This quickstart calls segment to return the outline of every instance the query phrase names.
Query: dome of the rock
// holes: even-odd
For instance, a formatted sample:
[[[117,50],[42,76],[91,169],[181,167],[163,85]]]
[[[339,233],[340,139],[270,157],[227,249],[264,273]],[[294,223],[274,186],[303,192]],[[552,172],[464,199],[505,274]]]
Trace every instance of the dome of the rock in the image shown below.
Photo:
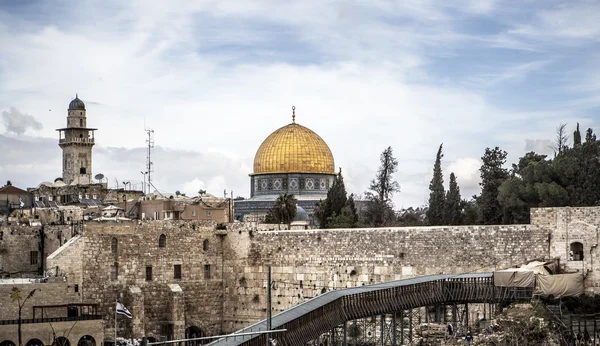
[[[308,128],[295,123],[292,123],[278,129],[266,138],[259,148],[255,156],[253,174],[287,173],[311,173],[334,174],[335,169],[333,156],[328,146],[322,138],[314,132]]]

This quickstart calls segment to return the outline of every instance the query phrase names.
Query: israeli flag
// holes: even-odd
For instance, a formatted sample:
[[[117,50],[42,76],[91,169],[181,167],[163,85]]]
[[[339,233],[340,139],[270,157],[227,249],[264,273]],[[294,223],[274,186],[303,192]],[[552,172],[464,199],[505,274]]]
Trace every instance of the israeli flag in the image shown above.
[[[119,315],[120,314],[127,316],[128,318],[132,318],[132,314],[131,313],[122,303],[118,302],[117,303],[116,307],[116,311]]]
[[[20,207],[21,208],[23,208],[25,204],[21,197],[19,197]]]

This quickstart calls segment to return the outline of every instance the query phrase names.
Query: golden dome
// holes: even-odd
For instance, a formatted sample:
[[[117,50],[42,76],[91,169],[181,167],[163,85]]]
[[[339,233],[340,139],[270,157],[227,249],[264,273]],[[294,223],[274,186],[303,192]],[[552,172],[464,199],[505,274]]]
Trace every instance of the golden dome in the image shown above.
[[[335,174],[334,161],[331,151],[326,143],[321,137],[311,130],[294,122],[278,129],[266,138],[259,148],[255,156],[254,163],[254,174],[285,173],[314,173]]]

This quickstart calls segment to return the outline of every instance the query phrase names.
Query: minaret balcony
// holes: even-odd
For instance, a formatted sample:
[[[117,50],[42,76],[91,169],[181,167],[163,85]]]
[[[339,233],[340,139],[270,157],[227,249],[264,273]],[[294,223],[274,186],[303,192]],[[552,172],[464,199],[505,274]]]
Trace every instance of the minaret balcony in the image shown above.
[[[59,139],[59,144],[68,144],[72,143],[81,144],[95,144],[95,139],[93,138],[79,138],[75,137],[73,138],[63,138]]]

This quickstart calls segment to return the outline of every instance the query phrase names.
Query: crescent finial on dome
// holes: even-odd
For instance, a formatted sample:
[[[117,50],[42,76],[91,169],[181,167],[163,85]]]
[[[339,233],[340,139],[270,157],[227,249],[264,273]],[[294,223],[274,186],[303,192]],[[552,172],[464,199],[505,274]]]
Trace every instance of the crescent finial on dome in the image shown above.
[[[295,122],[295,106],[292,106],[292,112],[293,110],[292,118],[294,124]]]

